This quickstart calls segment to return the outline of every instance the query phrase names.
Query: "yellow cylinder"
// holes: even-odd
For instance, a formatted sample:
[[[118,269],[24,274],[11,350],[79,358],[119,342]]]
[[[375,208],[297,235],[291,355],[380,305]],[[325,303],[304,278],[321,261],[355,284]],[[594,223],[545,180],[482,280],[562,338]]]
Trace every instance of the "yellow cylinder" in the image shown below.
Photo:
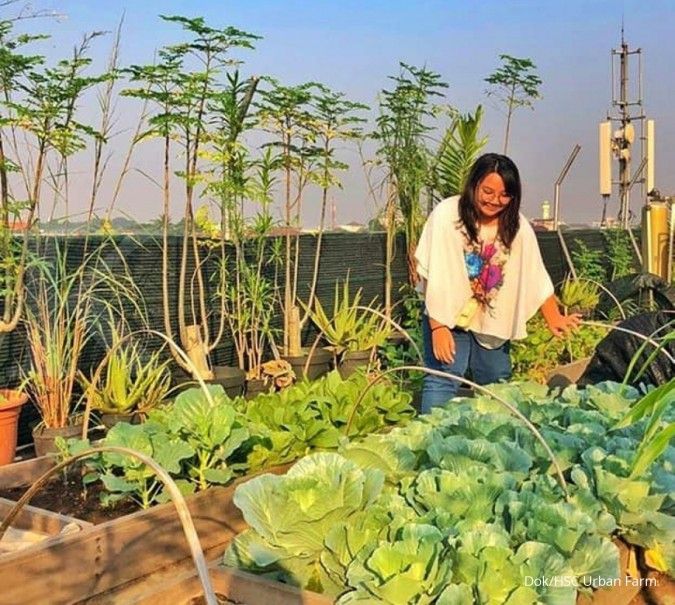
[[[668,249],[669,227],[669,203],[652,201],[643,207],[642,220],[642,245],[644,269],[651,273],[661,276],[664,280],[668,278]]]

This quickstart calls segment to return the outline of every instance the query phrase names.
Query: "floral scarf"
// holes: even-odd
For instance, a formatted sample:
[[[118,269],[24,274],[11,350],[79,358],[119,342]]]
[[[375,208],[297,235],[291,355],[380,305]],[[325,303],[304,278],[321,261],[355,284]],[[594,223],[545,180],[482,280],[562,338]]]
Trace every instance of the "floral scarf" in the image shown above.
[[[491,243],[469,241],[465,235],[464,258],[474,298],[481,310],[492,311],[492,302],[503,284],[504,278],[504,267],[509,253],[498,238]]]

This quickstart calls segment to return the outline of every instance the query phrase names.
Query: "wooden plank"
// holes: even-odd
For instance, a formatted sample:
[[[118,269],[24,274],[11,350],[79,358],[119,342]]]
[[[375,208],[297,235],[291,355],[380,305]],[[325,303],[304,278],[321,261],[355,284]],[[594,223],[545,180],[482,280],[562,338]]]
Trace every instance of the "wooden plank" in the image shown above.
[[[21,510],[10,526],[20,529],[34,531],[51,535],[58,535],[66,525],[74,523],[83,528],[92,526],[92,524],[78,519],[57,513],[26,505]],[[4,519],[14,506],[15,502],[0,497],[0,519]]]
[[[0,605],[16,605],[22,603],[71,603],[111,590],[187,559],[190,555],[183,531],[173,504],[169,503],[88,528],[77,534],[60,536],[53,539],[48,547],[33,546],[30,553],[18,552],[0,557]],[[228,487],[214,487],[186,498],[203,549],[208,551],[225,545],[246,526],[240,512],[232,502],[236,486],[252,477],[244,477]],[[280,474],[287,470],[287,465],[268,471]]]
[[[0,466],[0,489],[8,489],[18,487],[27,486],[34,482],[37,478],[49,469],[56,465],[56,458],[47,456],[30,459],[6,465]]]
[[[303,590],[236,569],[221,566],[217,560],[210,565],[210,575],[215,592],[226,597],[230,600],[243,605],[296,605],[300,603],[304,605],[331,605],[334,601],[325,595]],[[82,605],[164,605],[168,603],[175,605],[185,605],[203,594],[203,590],[195,570],[182,568],[176,569],[172,579],[163,577],[161,583],[152,578],[137,587],[135,592],[108,593],[94,598],[82,601]]]

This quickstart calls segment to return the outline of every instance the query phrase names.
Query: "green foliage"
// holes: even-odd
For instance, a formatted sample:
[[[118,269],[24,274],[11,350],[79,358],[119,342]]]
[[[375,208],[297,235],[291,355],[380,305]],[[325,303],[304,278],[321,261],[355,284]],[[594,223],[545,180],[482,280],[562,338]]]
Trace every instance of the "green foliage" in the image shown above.
[[[168,369],[169,361],[160,362],[160,351],[153,352],[144,360],[143,350],[138,341],[121,343],[122,335],[111,322],[112,338],[110,355],[106,358],[105,371],[101,377],[100,367],[89,379],[83,372],[79,371],[79,381],[91,403],[91,408],[106,413],[127,413],[135,411],[145,413],[160,404],[169,392],[171,379]]]
[[[421,605],[435,603],[438,596],[449,582],[452,576],[452,559],[449,548],[442,534],[436,527],[419,523],[406,525],[390,539],[383,540],[369,548],[362,549],[349,567],[347,574],[349,585],[356,590],[347,593],[337,602],[341,605],[371,601],[386,603],[417,603]]]
[[[249,402],[243,399],[229,400],[221,386],[208,386],[211,402],[200,389],[190,389],[181,393],[173,404],[168,404],[150,411],[147,421],[140,425],[118,424],[103,440],[103,445],[121,445],[147,453],[165,467],[185,494],[211,485],[229,483],[235,476],[298,459],[311,450],[336,449],[345,442],[344,427],[354,402],[366,386],[367,378],[359,373],[344,381],[336,371],[327,376],[314,382],[303,381],[278,393],[262,394]],[[103,502],[109,504],[129,498],[144,507],[165,500],[165,494],[149,468],[127,457],[116,455],[99,455],[88,461],[85,485],[100,480],[104,485]],[[388,426],[404,423],[414,415],[408,394],[385,382],[380,382],[370,389],[352,425],[349,437],[364,435]],[[64,456],[88,448],[88,442],[70,440],[63,448]]]
[[[292,495],[286,485],[298,485],[294,466],[292,479],[255,479],[239,488],[247,497],[234,499],[247,516],[252,509],[255,523],[235,540],[224,562],[337,597],[337,603],[476,603],[487,604],[548,602],[563,605],[576,604],[577,593],[620,578],[619,553],[611,539],[617,535],[647,549],[647,560],[664,565],[660,568],[675,574],[675,540],[673,531],[675,448],[670,448],[639,477],[629,478],[631,457],[646,427],[641,421],[621,428],[613,425],[636,402],[638,391],[608,382],[582,389],[572,386],[556,394],[532,384],[492,385],[495,394],[507,399],[535,422],[557,454],[567,457],[568,499],[549,472],[549,463],[543,448],[523,426],[489,397],[459,400],[392,432],[344,444],[339,452],[350,461],[335,456],[330,469],[312,455],[303,460],[303,469],[313,469]],[[328,509],[345,504],[346,487],[335,497],[317,498],[317,482],[329,493],[352,476],[354,462],[365,473],[378,472],[385,482],[365,508],[361,491],[353,492],[349,516],[327,527],[321,525]],[[533,585],[532,578],[562,578],[561,582]],[[279,495],[273,507],[265,493]],[[291,494],[284,503],[281,494]],[[298,512],[296,502],[305,504]]]
[[[178,395],[174,404],[152,411],[145,426],[151,431],[158,430],[165,433],[170,442],[179,441],[188,445],[194,453],[194,457],[186,462],[187,479],[197,485],[198,489],[205,489],[212,484],[226,484],[235,476],[227,461],[249,436],[249,431],[236,413],[221,386],[209,386],[211,402],[200,389],[189,389]]]
[[[609,259],[611,263],[612,269],[610,277],[611,281],[630,274],[634,272],[634,267],[635,263],[633,249],[629,235],[626,230],[618,228],[611,228],[603,231],[602,234],[606,244]]]
[[[528,334],[526,338],[512,343],[511,357],[513,368],[513,377],[518,380],[528,380],[545,383],[550,372],[559,366],[591,356],[597,345],[606,335],[606,330],[600,327],[588,326],[581,326],[572,333],[562,338],[554,338],[548,329],[544,320],[540,316],[536,316],[527,323]]]
[[[589,248],[587,244],[579,239],[574,239],[575,246],[571,253],[576,271],[578,276],[584,278],[602,283],[606,282],[606,271],[603,263],[604,255],[601,250]]]
[[[345,279],[340,293],[339,284],[336,280],[333,310],[330,318],[319,299],[315,298],[314,309],[308,309],[310,317],[320,330],[332,349],[339,355],[346,351],[360,351],[369,350],[383,344],[391,331],[388,325],[377,314],[356,307],[361,306],[362,289],[360,287],[352,299],[349,290],[349,280]],[[376,310],[373,299],[368,307]]]
[[[261,394],[251,401],[237,400],[236,405],[246,420],[253,436],[247,456],[247,463],[252,470],[256,470],[296,459],[313,448],[332,449],[337,448],[344,436],[344,428],[355,401],[367,385],[367,379],[363,374],[357,373],[344,380],[334,371],[314,382],[303,381],[277,393]],[[410,395],[390,384],[382,381],[370,388],[357,412],[348,437],[368,434],[389,425],[405,423],[414,413],[410,403]]]
[[[335,586],[329,575],[319,564],[324,547],[323,538],[333,527],[347,523],[348,519],[359,512],[364,512],[375,500],[382,489],[383,477],[379,471],[360,469],[354,464],[333,453],[319,453],[301,460],[284,476],[264,474],[242,485],[235,491],[234,502],[241,510],[247,523],[251,528],[235,538],[225,554],[225,561],[232,565],[243,565],[260,570],[277,570],[282,578],[310,589],[333,593]]]
[[[507,116],[503,153],[507,154],[511,120],[514,111],[521,107],[528,107],[532,109],[534,100],[542,97],[539,91],[542,81],[535,72],[536,66],[530,58],[517,58],[504,53],[499,55],[502,65],[484,80],[492,86],[487,95],[493,95],[506,106]]]
[[[378,143],[377,155],[385,165],[388,179],[395,191],[397,208],[403,219],[408,249],[408,257],[411,258],[423,226],[424,216],[422,205],[422,193],[429,184],[432,155],[427,142],[429,132],[434,129],[426,122],[434,115],[433,99],[440,96],[447,85],[438,74],[430,70],[400,63],[400,75],[389,77],[394,83],[393,90],[382,90],[380,100],[380,114],[377,119],[377,128],[372,136]]]
[[[573,279],[568,277],[562,284],[560,295],[560,302],[565,308],[567,313],[578,312],[584,314],[589,314],[597,305],[600,299],[599,292],[599,286],[592,282],[581,279]]]
[[[436,154],[434,169],[434,188],[441,199],[461,194],[470,169],[480,152],[487,143],[487,137],[480,137],[479,135],[483,114],[482,106],[478,105],[474,114],[469,113],[456,115],[444,134]]]

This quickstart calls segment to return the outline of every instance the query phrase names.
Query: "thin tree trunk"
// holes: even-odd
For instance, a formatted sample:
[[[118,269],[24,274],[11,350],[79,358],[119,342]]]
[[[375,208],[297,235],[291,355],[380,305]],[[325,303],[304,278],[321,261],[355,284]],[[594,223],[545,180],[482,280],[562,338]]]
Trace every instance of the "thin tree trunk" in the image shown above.
[[[515,84],[513,84],[509,98],[505,136],[503,154],[506,155],[507,153],[508,143],[510,131],[510,124],[513,110],[515,90]]]

